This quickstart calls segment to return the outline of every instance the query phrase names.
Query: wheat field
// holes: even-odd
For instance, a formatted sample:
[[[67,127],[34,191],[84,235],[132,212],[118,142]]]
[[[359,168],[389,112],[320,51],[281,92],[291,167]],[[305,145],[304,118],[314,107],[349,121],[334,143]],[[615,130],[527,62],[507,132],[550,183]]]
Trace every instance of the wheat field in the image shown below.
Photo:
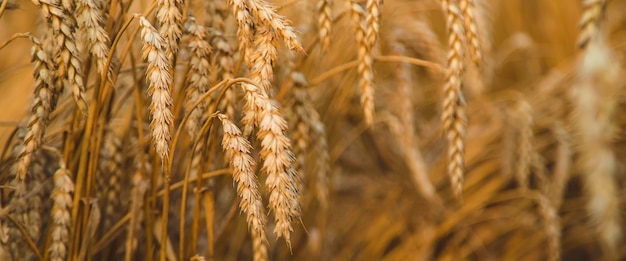
[[[573,260],[626,260],[624,217],[626,213],[626,70],[626,0],[394,0],[153,0],[0,0],[0,260]]]

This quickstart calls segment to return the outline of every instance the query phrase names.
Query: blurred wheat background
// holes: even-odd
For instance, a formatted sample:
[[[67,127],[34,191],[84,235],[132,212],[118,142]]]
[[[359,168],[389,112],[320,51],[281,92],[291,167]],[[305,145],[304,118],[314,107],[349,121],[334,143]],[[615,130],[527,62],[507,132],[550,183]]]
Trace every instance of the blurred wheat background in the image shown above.
[[[626,153],[626,63],[626,0],[501,0],[275,0],[75,0],[0,0],[0,183],[0,260],[619,260],[626,260],[624,237]]]

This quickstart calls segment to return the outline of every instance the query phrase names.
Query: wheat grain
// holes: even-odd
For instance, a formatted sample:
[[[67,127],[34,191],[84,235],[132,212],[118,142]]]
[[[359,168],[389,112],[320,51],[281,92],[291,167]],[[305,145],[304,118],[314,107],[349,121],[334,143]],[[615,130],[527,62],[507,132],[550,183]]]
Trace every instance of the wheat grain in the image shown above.
[[[173,115],[170,108],[173,102],[169,89],[172,82],[171,70],[171,63],[166,53],[166,45],[165,41],[145,18],[140,16],[141,36],[143,44],[143,58],[147,60],[148,66],[146,77],[150,84],[147,95],[151,96],[151,101],[150,110],[152,119],[151,123],[153,142],[157,152],[162,160],[167,159],[169,152],[169,147],[168,143],[171,138],[170,131],[173,120]]]

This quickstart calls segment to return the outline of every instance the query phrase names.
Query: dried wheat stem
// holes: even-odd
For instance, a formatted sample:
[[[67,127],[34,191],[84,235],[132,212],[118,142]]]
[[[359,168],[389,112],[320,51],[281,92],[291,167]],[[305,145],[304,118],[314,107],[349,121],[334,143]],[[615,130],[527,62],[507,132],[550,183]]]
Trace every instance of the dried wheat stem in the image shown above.
[[[143,43],[143,58],[147,60],[148,66],[146,76],[150,84],[148,92],[152,99],[150,107],[152,121],[151,122],[152,133],[154,145],[159,155],[163,161],[168,157],[169,151],[169,147],[168,143],[171,138],[170,131],[173,120],[173,115],[170,108],[173,103],[169,87],[172,82],[171,71],[171,63],[166,54],[165,48],[166,44],[164,40],[144,17],[140,16],[141,35]]]
[[[178,51],[178,44],[182,35],[182,31],[183,25],[181,8],[182,0],[157,0],[157,12],[156,17],[159,27],[159,34],[163,37],[165,52],[170,61],[171,61]]]
[[[55,63],[58,67],[56,69],[56,89],[59,90],[66,86],[70,89],[73,98],[79,110],[86,116],[88,107],[85,99],[85,85],[83,81],[82,70],[82,63],[79,58],[79,52],[75,40],[75,34],[76,22],[73,15],[68,15],[74,12],[73,1],[43,0],[33,0],[40,8],[50,27],[55,41],[56,51],[55,55],[56,59]]]
[[[197,24],[194,17],[189,17],[185,29],[190,37],[188,47],[191,54],[189,60],[190,71],[187,75],[187,79],[188,85],[186,89],[187,93],[185,105],[187,112],[192,105],[196,103],[199,97],[206,93],[210,84],[210,62],[209,57],[212,51],[210,45],[207,40],[207,36],[206,29]],[[191,137],[195,137],[200,129],[202,124],[206,118],[205,112],[207,107],[205,103],[200,103],[196,108],[189,112],[191,115],[188,122],[187,129]]]
[[[48,250],[50,253],[50,260],[59,261],[65,260],[66,257],[69,239],[69,229],[71,224],[70,211],[72,207],[72,198],[71,194],[74,190],[74,184],[73,184],[70,171],[66,168],[64,163],[61,162],[60,167],[54,175],[54,189],[51,196],[54,202],[51,212],[52,226],[50,236],[50,245]]]
[[[370,127],[373,123],[374,109],[373,62],[372,49],[373,45],[371,40],[375,40],[375,29],[371,28],[367,28],[372,37],[366,34],[366,29],[363,22],[365,13],[360,4],[351,0],[350,2],[351,8],[351,13],[352,21],[355,26],[356,32],[355,38],[357,42],[357,56],[358,64],[357,69],[359,77],[359,87],[361,94],[361,104],[363,108],[365,122]],[[372,22],[375,20],[372,17]]]
[[[55,107],[58,94],[54,84],[54,72],[55,68],[49,56],[48,57],[41,44],[36,38],[31,37],[33,44],[31,51],[31,59],[34,65],[34,77],[35,81],[34,96],[31,106],[31,114],[28,123],[28,131],[24,139],[24,146],[22,146],[18,156],[16,179],[24,181],[34,153],[38,149],[42,142],[48,123],[50,114]]]
[[[446,14],[448,29],[448,73],[444,87],[443,116],[442,114],[443,128],[448,140],[448,173],[450,176],[454,194],[460,198],[462,195],[463,186],[465,141],[467,122],[466,115],[465,102],[462,91],[463,57],[463,46],[462,42],[464,36],[461,15],[455,0],[443,0],[442,3]]]
[[[317,0],[318,22],[318,30],[319,30],[318,34],[323,51],[324,50],[328,50],[330,43],[330,37],[332,25],[332,10],[331,8],[332,4],[332,0]]]
[[[241,200],[239,206],[241,210],[245,213],[248,224],[253,240],[254,260],[262,260],[267,260],[267,249],[265,243],[267,239],[265,233],[266,216],[263,209],[263,205],[258,188],[258,182],[255,173],[255,163],[250,154],[252,148],[248,141],[244,138],[239,128],[223,114],[216,115],[222,124],[224,135],[222,141],[222,145],[230,165],[233,170],[233,179],[237,186],[237,193]],[[257,256],[263,256],[264,258],[258,259]]]
[[[607,256],[616,255],[622,239],[621,218],[619,207],[618,189],[615,178],[617,165],[617,159],[612,147],[612,138],[615,134],[615,128],[612,117],[614,117],[617,102],[615,98],[619,92],[619,64],[614,60],[613,55],[604,41],[599,37],[594,37],[587,43],[586,50],[579,68],[580,80],[575,89],[575,115],[574,119],[576,130],[579,134],[578,145],[580,158],[579,162],[584,182],[589,198],[587,205],[592,224],[599,236]]]
[[[276,224],[274,232],[278,237],[284,237],[291,248],[290,232],[293,231],[292,222],[296,219],[300,217],[301,209],[299,201],[300,193],[300,179],[293,167],[294,156],[291,150],[290,140],[286,137],[285,132],[287,128],[287,123],[278,111],[277,107],[271,103],[267,95],[262,90],[252,84],[244,83],[242,86],[245,92],[246,105],[243,112],[253,111],[256,116],[256,124],[259,129],[257,133],[257,139],[261,141],[261,149],[260,156],[263,161],[262,171],[268,174],[266,181],[266,185],[270,193],[269,205],[270,209],[274,212]],[[249,117],[248,113],[244,117]]]
[[[482,54],[479,36],[478,31],[477,20],[475,14],[475,0],[460,0],[459,6],[463,14],[463,21],[467,40],[469,44],[469,52],[472,60],[477,67],[480,68],[482,64]]]
[[[105,69],[106,63],[110,50],[109,46],[110,40],[107,32],[104,27],[104,23],[102,15],[103,13],[103,2],[100,0],[79,0],[76,2],[77,6],[76,19],[81,30],[85,34],[88,41],[88,48],[91,55],[95,58],[99,75],[106,69],[108,78],[112,77],[108,67]]]
[[[586,47],[589,42],[593,38],[599,37],[601,33],[599,33],[602,20],[604,18],[606,11],[606,0],[583,0],[583,13],[579,25],[581,30],[579,36],[578,43],[578,47],[582,49]]]

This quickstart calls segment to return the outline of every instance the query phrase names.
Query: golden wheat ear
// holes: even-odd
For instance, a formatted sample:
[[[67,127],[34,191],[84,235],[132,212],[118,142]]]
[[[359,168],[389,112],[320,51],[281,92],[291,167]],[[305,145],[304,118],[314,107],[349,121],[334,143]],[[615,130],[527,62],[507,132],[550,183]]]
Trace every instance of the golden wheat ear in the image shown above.
[[[446,82],[443,88],[444,95],[442,121],[444,131],[448,141],[448,171],[455,196],[461,199],[463,190],[464,168],[465,140],[467,124],[465,102],[462,89],[462,85],[464,63],[463,52],[464,31],[461,13],[456,1],[448,0],[443,0],[442,4],[445,12],[448,30],[448,73],[446,78]]]
[[[151,98],[150,110],[151,116],[151,123],[153,142],[157,152],[164,162],[169,155],[169,142],[171,138],[170,130],[173,123],[173,115],[170,108],[173,102],[170,92],[170,86],[172,82],[172,71],[171,64],[166,51],[166,42],[146,18],[142,16],[137,15],[141,29],[141,37],[143,44],[143,58],[147,60],[148,66],[146,77],[149,83],[148,93]]]
[[[267,241],[265,232],[266,216],[264,211],[260,193],[258,189],[258,181],[254,169],[256,164],[250,155],[252,147],[244,137],[239,128],[224,114],[219,113],[217,117],[222,124],[224,135],[222,139],[222,146],[233,172],[233,179],[237,187],[237,194],[240,199],[239,207],[245,214],[252,237],[253,244],[254,260],[268,260],[268,256],[266,243]]]

